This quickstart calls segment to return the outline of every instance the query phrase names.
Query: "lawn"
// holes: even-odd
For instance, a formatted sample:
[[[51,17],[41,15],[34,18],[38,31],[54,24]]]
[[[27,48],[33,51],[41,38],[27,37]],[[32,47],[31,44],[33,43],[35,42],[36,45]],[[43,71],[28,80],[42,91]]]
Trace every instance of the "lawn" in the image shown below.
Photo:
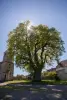
[[[18,83],[27,83],[32,81],[29,80],[12,80],[14,81],[9,81],[3,82],[6,84]]]
[[[62,85],[60,84],[65,85],[67,85],[67,81],[62,81],[50,80],[43,80],[40,82],[33,82],[30,80],[15,80],[11,81],[7,81],[2,84],[7,84],[5,85],[10,84],[18,83],[27,84],[48,84],[51,85],[49,84],[56,85]]]

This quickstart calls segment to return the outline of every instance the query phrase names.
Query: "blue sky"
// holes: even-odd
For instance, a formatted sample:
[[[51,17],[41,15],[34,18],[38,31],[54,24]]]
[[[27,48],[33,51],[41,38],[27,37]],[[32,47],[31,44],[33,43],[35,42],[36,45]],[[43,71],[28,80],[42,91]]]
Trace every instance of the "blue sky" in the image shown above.
[[[3,56],[3,52],[6,50],[7,44],[6,42],[8,38],[8,33],[15,28],[17,27],[15,26],[19,25],[17,24],[26,20],[31,20],[33,24],[34,22],[35,26],[37,24],[44,24],[50,27],[52,27],[52,26],[56,28],[57,30],[61,32],[62,39],[63,39],[65,43],[64,47],[65,46],[66,53],[64,53],[64,54],[61,58],[61,60],[67,59],[67,0],[0,0],[0,61],[2,61]],[[15,67],[14,74],[14,75],[21,74],[26,74],[26,72],[24,72],[18,68]]]

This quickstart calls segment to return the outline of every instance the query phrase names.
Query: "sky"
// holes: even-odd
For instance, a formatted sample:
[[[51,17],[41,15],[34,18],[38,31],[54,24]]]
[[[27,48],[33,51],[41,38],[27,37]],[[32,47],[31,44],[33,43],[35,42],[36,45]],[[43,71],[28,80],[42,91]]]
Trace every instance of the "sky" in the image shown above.
[[[7,44],[6,40],[7,42],[9,32],[13,30],[20,22],[23,22],[27,20],[30,20],[34,25],[41,24],[47,25],[49,27],[55,27],[60,33],[61,31],[61,36],[63,40],[65,43],[64,45],[66,53],[63,54],[63,56],[61,56],[61,60],[63,60],[67,59],[67,0],[0,0],[0,60],[1,62],[3,58],[3,54],[4,52],[7,48]],[[14,75],[21,74],[27,75],[25,74],[28,74],[24,71],[20,70],[20,69],[15,67],[14,70]]]

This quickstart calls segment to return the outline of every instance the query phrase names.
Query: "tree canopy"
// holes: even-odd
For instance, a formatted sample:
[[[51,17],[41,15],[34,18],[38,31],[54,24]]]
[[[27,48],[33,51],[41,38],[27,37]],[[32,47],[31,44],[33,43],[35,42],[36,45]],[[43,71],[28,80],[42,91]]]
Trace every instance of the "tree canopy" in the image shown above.
[[[58,61],[65,50],[64,47],[64,42],[61,37],[60,34],[60,32],[53,27],[51,28],[47,27],[49,26],[43,25],[42,24],[35,26],[31,26],[28,30],[29,24],[30,26],[30,21],[26,21],[26,22],[21,23],[15,28],[17,29],[14,29],[9,33],[8,38],[7,44],[8,48],[9,56],[12,58],[16,65],[30,72],[33,72],[34,74],[34,80],[37,80],[38,78],[38,74],[39,76],[38,72],[42,73],[41,72],[42,70],[45,66],[45,64],[50,64],[54,61]]]

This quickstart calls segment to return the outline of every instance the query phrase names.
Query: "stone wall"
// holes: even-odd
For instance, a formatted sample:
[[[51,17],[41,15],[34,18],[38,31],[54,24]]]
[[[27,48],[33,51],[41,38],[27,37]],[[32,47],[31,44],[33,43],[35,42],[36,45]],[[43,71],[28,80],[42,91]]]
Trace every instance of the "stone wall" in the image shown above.
[[[0,63],[0,81],[11,80],[13,79],[14,66],[14,63],[13,65],[12,60],[9,60],[7,56],[7,52],[4,53],[3,61],[1,62]]]

